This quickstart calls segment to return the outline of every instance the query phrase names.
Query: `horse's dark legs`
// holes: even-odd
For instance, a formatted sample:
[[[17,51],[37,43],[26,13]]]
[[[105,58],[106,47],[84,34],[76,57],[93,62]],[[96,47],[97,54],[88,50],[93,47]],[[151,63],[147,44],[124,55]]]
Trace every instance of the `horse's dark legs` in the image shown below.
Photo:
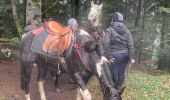
[[[88,90],[86,86],[86,82],[84,80],[82,76],[79,72],[74,73],[74,76],[73,76],[75,80],[74,80],[78,86],[77,93],[77,99],[75,100],[91,100],[91,94]],[[89,80],[88,78],[87,80]]]
[[[55,90],[58,92],[60,92],[58,81],[60,74],[61,73],[50,72],[50,74],[52,77],[54,81]]]
[[[95,73],[99,81],[102,88],[103,92],[104,95],[103,100],[120,100],[119,97],[117,89],[115,87],[115,83],[113,83],[110,72],[109,68],[106,66],[108,66],[107,63],[107,59],[105,57],[101,57],[100,59],[96,64],[96,68]]]
[[[56,91],[59,92],[60,92],[58,81],[59,77],[61,73],[66,73],[67,72],[68,74],[68,67],[66,63],[60,63],[62,64],[58,65],[56,70],[58,71],[50,74],[54,74],[52,75],[54,79],[54,83]]]
[[[60,92],[58,81],[60,74],[56,74],[55,77],[55,83],[54,81],[56,91],[59,92]]]
[[[46,100],[46,98],[44,88],[44,82],[47,71],[47,67],[44,65],[43,60],[42,62],[39,58],[37,61],[38,71],[38,77],[37,77],[39,89],[41,100]]]
[[[30,79],[33,65],[33,63],[31,63],[22,61],[20,63],[22,64],[20,66],[21,70],[20,68],[21,76],[21,89],[26,92],[25,93],[26,100],[30,100],[29,87]]]

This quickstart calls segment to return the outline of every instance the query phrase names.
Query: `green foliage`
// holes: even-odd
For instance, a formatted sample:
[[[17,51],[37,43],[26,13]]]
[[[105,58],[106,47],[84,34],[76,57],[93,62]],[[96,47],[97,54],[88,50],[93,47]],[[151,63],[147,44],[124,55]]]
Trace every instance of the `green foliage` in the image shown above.
[[[162,7],[166,7],[164,8],[170,7],[170,0],[156,0],[157,4],[157,6]]]
[[[20,38],[19,37],[15,37],[13,38],[12,38],[9,40],[11,45],[14,46],[18,46],[20,41]]]
[[[159,7],[161,8],[159,8],[160,12],[162,12],[169,13],[170,15],[170,8]]]
[[[15,33],[17,33],[16,28],[13,17],[12,10],[10,2],[10,0],[0,0],[0,38],[10,38],[14,36],[18,36],[19,35]]]
[[[34,3],[38,3],[42,1],[40,0],[32,0]]]

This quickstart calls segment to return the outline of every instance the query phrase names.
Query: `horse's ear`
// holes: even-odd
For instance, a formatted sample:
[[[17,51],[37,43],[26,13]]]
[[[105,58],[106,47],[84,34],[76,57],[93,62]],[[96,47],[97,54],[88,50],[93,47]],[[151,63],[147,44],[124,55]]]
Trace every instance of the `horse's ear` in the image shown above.
[[[99,8],[102,9],[103,5],[103,2],[100,6],[99,4]]]
[[[91,2],[91,7],[95,5],[94,4],[93,0]]]

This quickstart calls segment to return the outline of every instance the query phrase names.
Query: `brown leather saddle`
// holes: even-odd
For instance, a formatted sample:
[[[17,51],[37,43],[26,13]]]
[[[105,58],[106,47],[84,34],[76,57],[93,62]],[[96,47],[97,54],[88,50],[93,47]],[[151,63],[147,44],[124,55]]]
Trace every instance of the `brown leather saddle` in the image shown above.
[[[61,55],[65,52],[64,51],[68,49],[71,42],[71,37],[72,33],[71,28],[70,26],[64,27],[60,25],[60,24],[55,21],[48,21],[44,23],[44,26],[46,30],[48,33],[48,35],[43,45],[43,49],[44,51],[53,55]]]

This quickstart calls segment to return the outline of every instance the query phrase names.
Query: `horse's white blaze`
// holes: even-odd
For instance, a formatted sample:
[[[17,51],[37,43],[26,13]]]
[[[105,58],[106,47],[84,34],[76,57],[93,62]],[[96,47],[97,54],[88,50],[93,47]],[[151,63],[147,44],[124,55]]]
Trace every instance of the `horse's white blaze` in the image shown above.
[[[97,74],[98,72],[99,78],[102,74],[102,66],[104,62],[108,62],[107,58],[103,56],[102,56],[99,62],[97,63],[96,64]]]
[[[89,35],[89,33],[88,33],[84,30],[81,29],[79,34],[82,35]]]
[[[32,100],[30,98],[30,94],[26,94],[25,96],[26,100]]]
[[[79,88],[82,95],[83,96],[83,100],[91,100],[91,94],[88,89],[84,90],[84,91],[80,88]]]
[[[46,100],[46,98],[44,88],[44,82],[42,81],[40,82],[38,82],[40,95],[41,99],[42,100]]]

